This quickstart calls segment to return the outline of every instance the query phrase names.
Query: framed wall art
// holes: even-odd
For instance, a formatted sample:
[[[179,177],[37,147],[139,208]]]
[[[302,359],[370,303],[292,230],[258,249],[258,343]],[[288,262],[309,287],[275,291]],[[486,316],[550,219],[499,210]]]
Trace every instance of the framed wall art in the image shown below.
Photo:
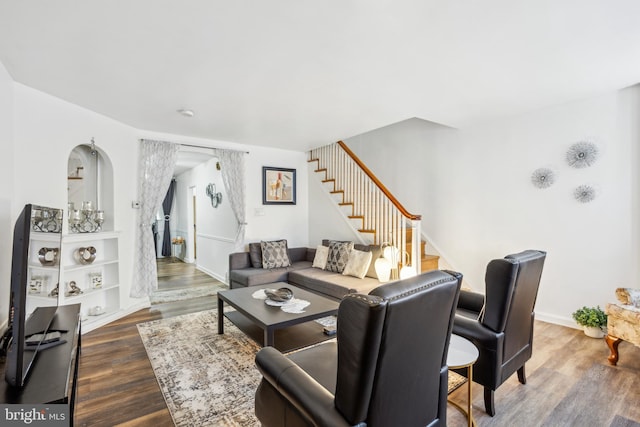
[[[296,170],[283,168],[265,166],[263,169],[262,189],[263,199],[263,204],[296,204]]]

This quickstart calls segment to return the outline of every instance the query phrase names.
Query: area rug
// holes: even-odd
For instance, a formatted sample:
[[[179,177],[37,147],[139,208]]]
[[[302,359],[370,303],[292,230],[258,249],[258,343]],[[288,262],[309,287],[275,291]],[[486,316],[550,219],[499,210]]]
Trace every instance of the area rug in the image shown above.
[[[211,284],[186,288],[154,292],[150,297],[151,304],[158,304],[195,298],[206,296],[216,295],[219,290],[227,290],[228,286],[221,282]]]
[[[260,426],[254,414],[254,396],[261,376],[255,365],[254,359],[259,346],[225,318],[224,323],[225,332],[222,336],[217,333],[217,310],[210,310],[138,324],[138,330],[171,415],[176,426]],[[466,379],[450,371],[450,388],[460,386]]]

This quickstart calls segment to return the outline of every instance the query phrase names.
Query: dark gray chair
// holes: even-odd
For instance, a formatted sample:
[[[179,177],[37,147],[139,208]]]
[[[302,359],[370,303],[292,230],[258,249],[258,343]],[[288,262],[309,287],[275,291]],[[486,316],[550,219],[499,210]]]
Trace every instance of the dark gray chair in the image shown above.
[[[546,256],[546,252],[535,250],[528,250],[517,254],[509,255],[502,259],[492,260],[487,266],[485,279],[486,291],[485,295],[461,290],[452,333],[466,338],[473,342],[479,350],[479,357],[473,368],[473,381],[484,386],[485,411],[491,416],[495,415],[494,391],[517,370],[519,382],[526,384],[525,362],[531,358],[535,315],[534,308],[544,263]],[[459,374],[466,375],[466,370],[461,370]]]
[[[351,294],[344,297],[339,307],[337,341],[325,343],[285,356],[271,347],[261,348],[256,357],[256,363],[263,376],[255,397],[255,412],[263,427],[286,426],[407,426],[446,426],[447,384],[448,373],[446,361],[454,314],[460,288],[461,274],[438,271],[432,271],[413,278],[380,286],[367,295]]]

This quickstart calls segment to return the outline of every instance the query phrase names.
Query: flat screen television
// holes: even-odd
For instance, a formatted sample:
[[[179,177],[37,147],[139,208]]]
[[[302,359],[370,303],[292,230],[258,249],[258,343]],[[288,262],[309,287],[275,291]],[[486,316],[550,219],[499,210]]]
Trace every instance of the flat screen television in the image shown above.
[[[56,313],[58,302],[57,291],[49,292],[49,287],[59,282],[60,254],[63,210],[27,204],[17,218],[14,229],[9,307],[9,319],[5,369],[5,379],[11,386],[22,387],[26,382],[30,368],[36,359],[38,352],[49,346],[55,345],[57,340],[48,334]],[[43,287],[43,282],[50,284]]]

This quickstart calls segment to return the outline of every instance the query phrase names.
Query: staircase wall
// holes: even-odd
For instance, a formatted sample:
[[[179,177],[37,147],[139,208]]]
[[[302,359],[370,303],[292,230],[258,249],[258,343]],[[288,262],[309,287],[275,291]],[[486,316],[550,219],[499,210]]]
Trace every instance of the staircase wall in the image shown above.
[[[314,247],[321,244],[323,239],[341,240],[358,242],[360,237],[354,229],[350,227],[339,211],[340,208],[331,200],[331,196],[326,193],[322,186],[321,179],[321,175],[314,172],[317,163],[313,162],[308,164],[309,200],[309,244]]]
[[[574,327],[569,314],[582,305],[602,305],[614,298],[614,289],[619,286],[638,286],[640,241],[639,179],[640,87],[636,86],[600,96],[497,121],[475,124],[452,130],[415,119],[344,141],[401,200],[407,200],[408,208],[423,213],[423,232],[452,268],[463,273],[468,284],[476,290],[484,290],[484,273],[488,260],[529,248],[547,250],[548,254],[536,308],[538,318]],[[591,168],[574,169],[565,164],[565,154],[570,144],[591,137],[600,149],[600,159]],[[557,183],[546,190],[535,189],[530,181],[531,172],[542,166],[554,168],[558,178]],[[599,193],[592,203],[582,204],[573,199],[572,191],[579,184],[594,184]]]

